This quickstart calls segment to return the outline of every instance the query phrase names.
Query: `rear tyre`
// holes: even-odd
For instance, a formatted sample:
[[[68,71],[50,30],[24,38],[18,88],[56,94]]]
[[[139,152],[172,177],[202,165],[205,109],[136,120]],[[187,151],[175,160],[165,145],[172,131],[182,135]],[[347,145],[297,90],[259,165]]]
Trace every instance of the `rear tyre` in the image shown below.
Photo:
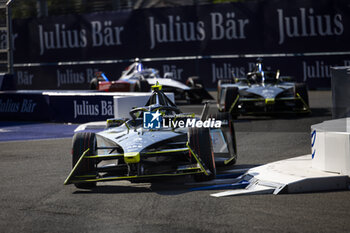
[[[203,100],[203,96],[201,94],[201,90],[203,89],[203,85],[199,77],[197,76],[191,76],[193,77],[189,77],[186,81],[186,85],[194,89],[188,92],[187,91],[188,102],[191,104],[201,104]]]
[[[231,112],[230,111],[232,106],[236,100],[239,95],[238,88],[236,87],[227,87],[226,90],[224,110],[225,112],[229,112],[231,113],[232,119],[236,119],[238,116],[238,111],[237,104],[236,102]]]
[[[190,147],[192,150],[199,158],[205,166],[211,173],[210,175],[200,174],[194,176],[195,181],[204,181],[213,179],[216,175],[216,170],[213,151],[211,138],[210,133],[210,129],[208,128],[189,128],[188,134],[188,138]]]
[[[199,97],[199,96],[192,93],[188,93],[188,103],[191,104],[201,104],[203,100],[203,99]]]
[[[234,82],[234,80],[229,79],[225,79],[223,80],[219,80],[217,86],[217,100],[219,104],[220,98],[221,86],[224,84],[233,84]]]
[[[93,78],[90,82],[90,90],[98,90],[99,84],[99,82],[97,78]]]
[[[74,135],[73,139],[72,162],[72,166],[73,168],[78,161],[83,153],[88,149],[90,149],[89,150],[87,154],[88,156],[96,154],[96,150],[97,144],[96,137],[94,133],[86,132],[82,133],[78,133]],[[96,175],[96,160],[94,159],[83,159],[80,164],[76,171],[76,175]],[[85,183],[75,183],[74,185],[78,188],[85,189],[89,189],[95,187],[96,187],[96,182],[87,182]]]
[[[237,160],[237,149],[236,138],[235,134],[234,123],[231,116],[232,115],[227,112],[220,112],[215,114],[209,115],[207,119],[210,118],[215,118],[213,119],[222,121],[222,123],[221,127],[224,133],[225,132],[226,132],[230,134],[230,136],[226,135],[225,134],[225,139],[227,140],[230,153],[233,159],[228,162],[229,163],[220,162],[216,162],[216,166],[230,166],[235,164]]]
[[[149,92],[150,90],[151,89],[149,84],[147,80],[141,80],[137,81],[135,88],[135,91],[140,92]]]

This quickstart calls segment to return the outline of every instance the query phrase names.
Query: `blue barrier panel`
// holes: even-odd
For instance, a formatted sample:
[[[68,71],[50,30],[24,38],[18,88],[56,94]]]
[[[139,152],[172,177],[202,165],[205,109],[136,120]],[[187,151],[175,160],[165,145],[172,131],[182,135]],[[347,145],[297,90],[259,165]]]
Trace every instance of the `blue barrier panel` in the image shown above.
[[[348,0],[274,0],[262,0],[260,1],[248,1],[241,3],[215,4],[162,8],[141,9],[129,11],[117,11],[76,15],[66,15],[28,19],[14,20],[15,46],[14,59],[16,63],[38,63],[76,61],[126,59],[137,57],[153,58],[157,57],[202,56],[244,54],[298,53],[325,52],[348,52],[350,48],[349,40],[350,34],[349,24],[350,18]],[[138,28],[143,30],[134,30]]]
[[[113,105],[113,96],[97,95],[88,95],[86,96],[70,94],[72,95],[55,95],[50,94],[49,97],[50,107],[52,115],[51,117],[52,121],[59,122],[76,122],[78,123],[94,121],[101,121],[105,120],[109,118],[113,118],[114,114]]]
[[[10,74],[0,74],[0,91],[9,90],[16,90],[15,78],[14,75]]]
[[[50,17],[14,20],[14,57],[17,85],[19,89],[47,89],[76,90],[89,88],[89,83],[96,71],[105,71],[110,80],[116,80],[135,57],[144,58],[147,67],[158,68],[162,74],[166,72],[173,72],[176,79],[186,81],[187,76],[200,76],[206,88],[216,88],[216,80],[234,73],[239,76],[244,76],[249,70],[249,63],[253,63],[260,56],[268,58],[274,64],[272,69],[281,69],[284,75],[295,76],[297,80],[306,82],[310,88],[330,88],[330,66],[349,66],[350,54],[350,17],[348,4],[349,0],[273,0],[261,0],[222,4],[210,4],[195,6],[144,9],[73,15],[54,16]],[[6,41],[0,37],[0,45]],[[230,62],[227,58],[232,58]]]
[[[76,122],[78,123],[94,121],[102,121],[114,117],[113,95],[105,95],[97,93],[85,92],[78,93],[73,91],[59,92],[49,92],[24,90],[22,91],[14,91],[0,92],[0,120],[7,120],[44,121],[65,122]]]
[[[50,110],[49,106],[48,97],[43,95],[41,91],[13,91],[9,92],[0,92],[0,120],[25,120],[42,121],[46,121],[50,120]]]

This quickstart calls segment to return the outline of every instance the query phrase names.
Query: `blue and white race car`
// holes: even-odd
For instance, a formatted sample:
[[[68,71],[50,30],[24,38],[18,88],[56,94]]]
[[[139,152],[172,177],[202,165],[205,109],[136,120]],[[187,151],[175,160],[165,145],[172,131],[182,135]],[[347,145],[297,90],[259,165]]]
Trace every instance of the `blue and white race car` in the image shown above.
[[[205,99],[214,99],[205,89],[198,76],[189,77],[185,84],[176,80],[172,79],[172,73],[168,73],[164,74],[164,77],[161,77],[158,70],[151,68],[145,68],[139,59],[135,59],[135,62],[126,68],[119,79],[115,81],[111,81],[106,77],[104,73],[99,72],[96,78],[92,79],[89,89],[110,92],[148,92],[152,89],[150,87],[158,83],[163,86],[164,92],[173,92],[176,100],[186,100],[190,103],[195,104],[200,104]]]

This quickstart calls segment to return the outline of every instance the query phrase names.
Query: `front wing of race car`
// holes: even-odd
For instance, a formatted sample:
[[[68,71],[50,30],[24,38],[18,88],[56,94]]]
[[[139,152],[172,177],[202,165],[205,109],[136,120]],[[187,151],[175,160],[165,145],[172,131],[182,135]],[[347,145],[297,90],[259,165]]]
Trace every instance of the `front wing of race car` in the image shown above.
[[[89,149],[86,150],[80,157],[64,182],[64,185],[78,183],[97,182],[123,180],[134,180],[161,177],[202,174],[207,176],[212,175],[210,171],[201,160],[197,154],[192,150],[188,142],[184,148],[169,149],[154,151],[119,154],[89,155]],[[125,162],[134,166],[139,166],[142,162],[148,158],[155,157],[159,158],[160,157],[178,156],[182,154],[183,155],[187,154],[194,159],[192,163],[183,163],[174,164],[171,172],[163,172],[159,170],[148,171],[143,174],[128,174],[128,171],[122,166],[111,167],[111,166],[96,168],[96,174],[78,174],[78,170],[81,165],[83,160],[93,159],[98,161],[118,159],[123,159]],[[110,147],[100,147],[96,149],[113,149]]]
[[[277,114],[282,113],[310,113],[310,108],[300,95],[296,93],[296,96],[289,97],[267,98],[254,98],[242,97],[238,96],[232,105],[230,111],[234,113],[245,114],[249,115],[250,114],[259,114],[273,113]]]
[[[224,106],[227,104],[224,97],[218,104],[219,111],[226,111],[230,112],[235,115],[240,115],[238,114],[247,115],[270,114],[289,114],[287,113],[301,114],[306,113],[304,114],[312,113],[308,105],[304,99],[297,93],[296,96],[284,97],[271,98],[255,97],[249,97],[237,95],[232,101],[229,106]]]

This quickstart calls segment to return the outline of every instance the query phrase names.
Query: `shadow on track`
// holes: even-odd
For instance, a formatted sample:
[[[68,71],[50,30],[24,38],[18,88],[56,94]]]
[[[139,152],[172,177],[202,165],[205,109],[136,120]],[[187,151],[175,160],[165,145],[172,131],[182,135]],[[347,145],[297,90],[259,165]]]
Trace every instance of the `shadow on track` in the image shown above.
[[[136,193],[144,193],[151,192],[166,196],[177,195],[192,192],[194,192],[190,189],[209,185],[205,183],[197,182],[190,176],[181,176],[183,177],[162,178],[152,179],[147,182],[143,183],[123,181],[114,182],[113,184],[106,185],[102,184],[92,189],[79,189],[72,194],[101,194]],[[233,170],[243,170],[255,167],[260,165],[239,164],[228,167],[222,168],[224,167],[218,168],[218,175],[229,174]],[[120,182],[120,184],[116,184]]]

